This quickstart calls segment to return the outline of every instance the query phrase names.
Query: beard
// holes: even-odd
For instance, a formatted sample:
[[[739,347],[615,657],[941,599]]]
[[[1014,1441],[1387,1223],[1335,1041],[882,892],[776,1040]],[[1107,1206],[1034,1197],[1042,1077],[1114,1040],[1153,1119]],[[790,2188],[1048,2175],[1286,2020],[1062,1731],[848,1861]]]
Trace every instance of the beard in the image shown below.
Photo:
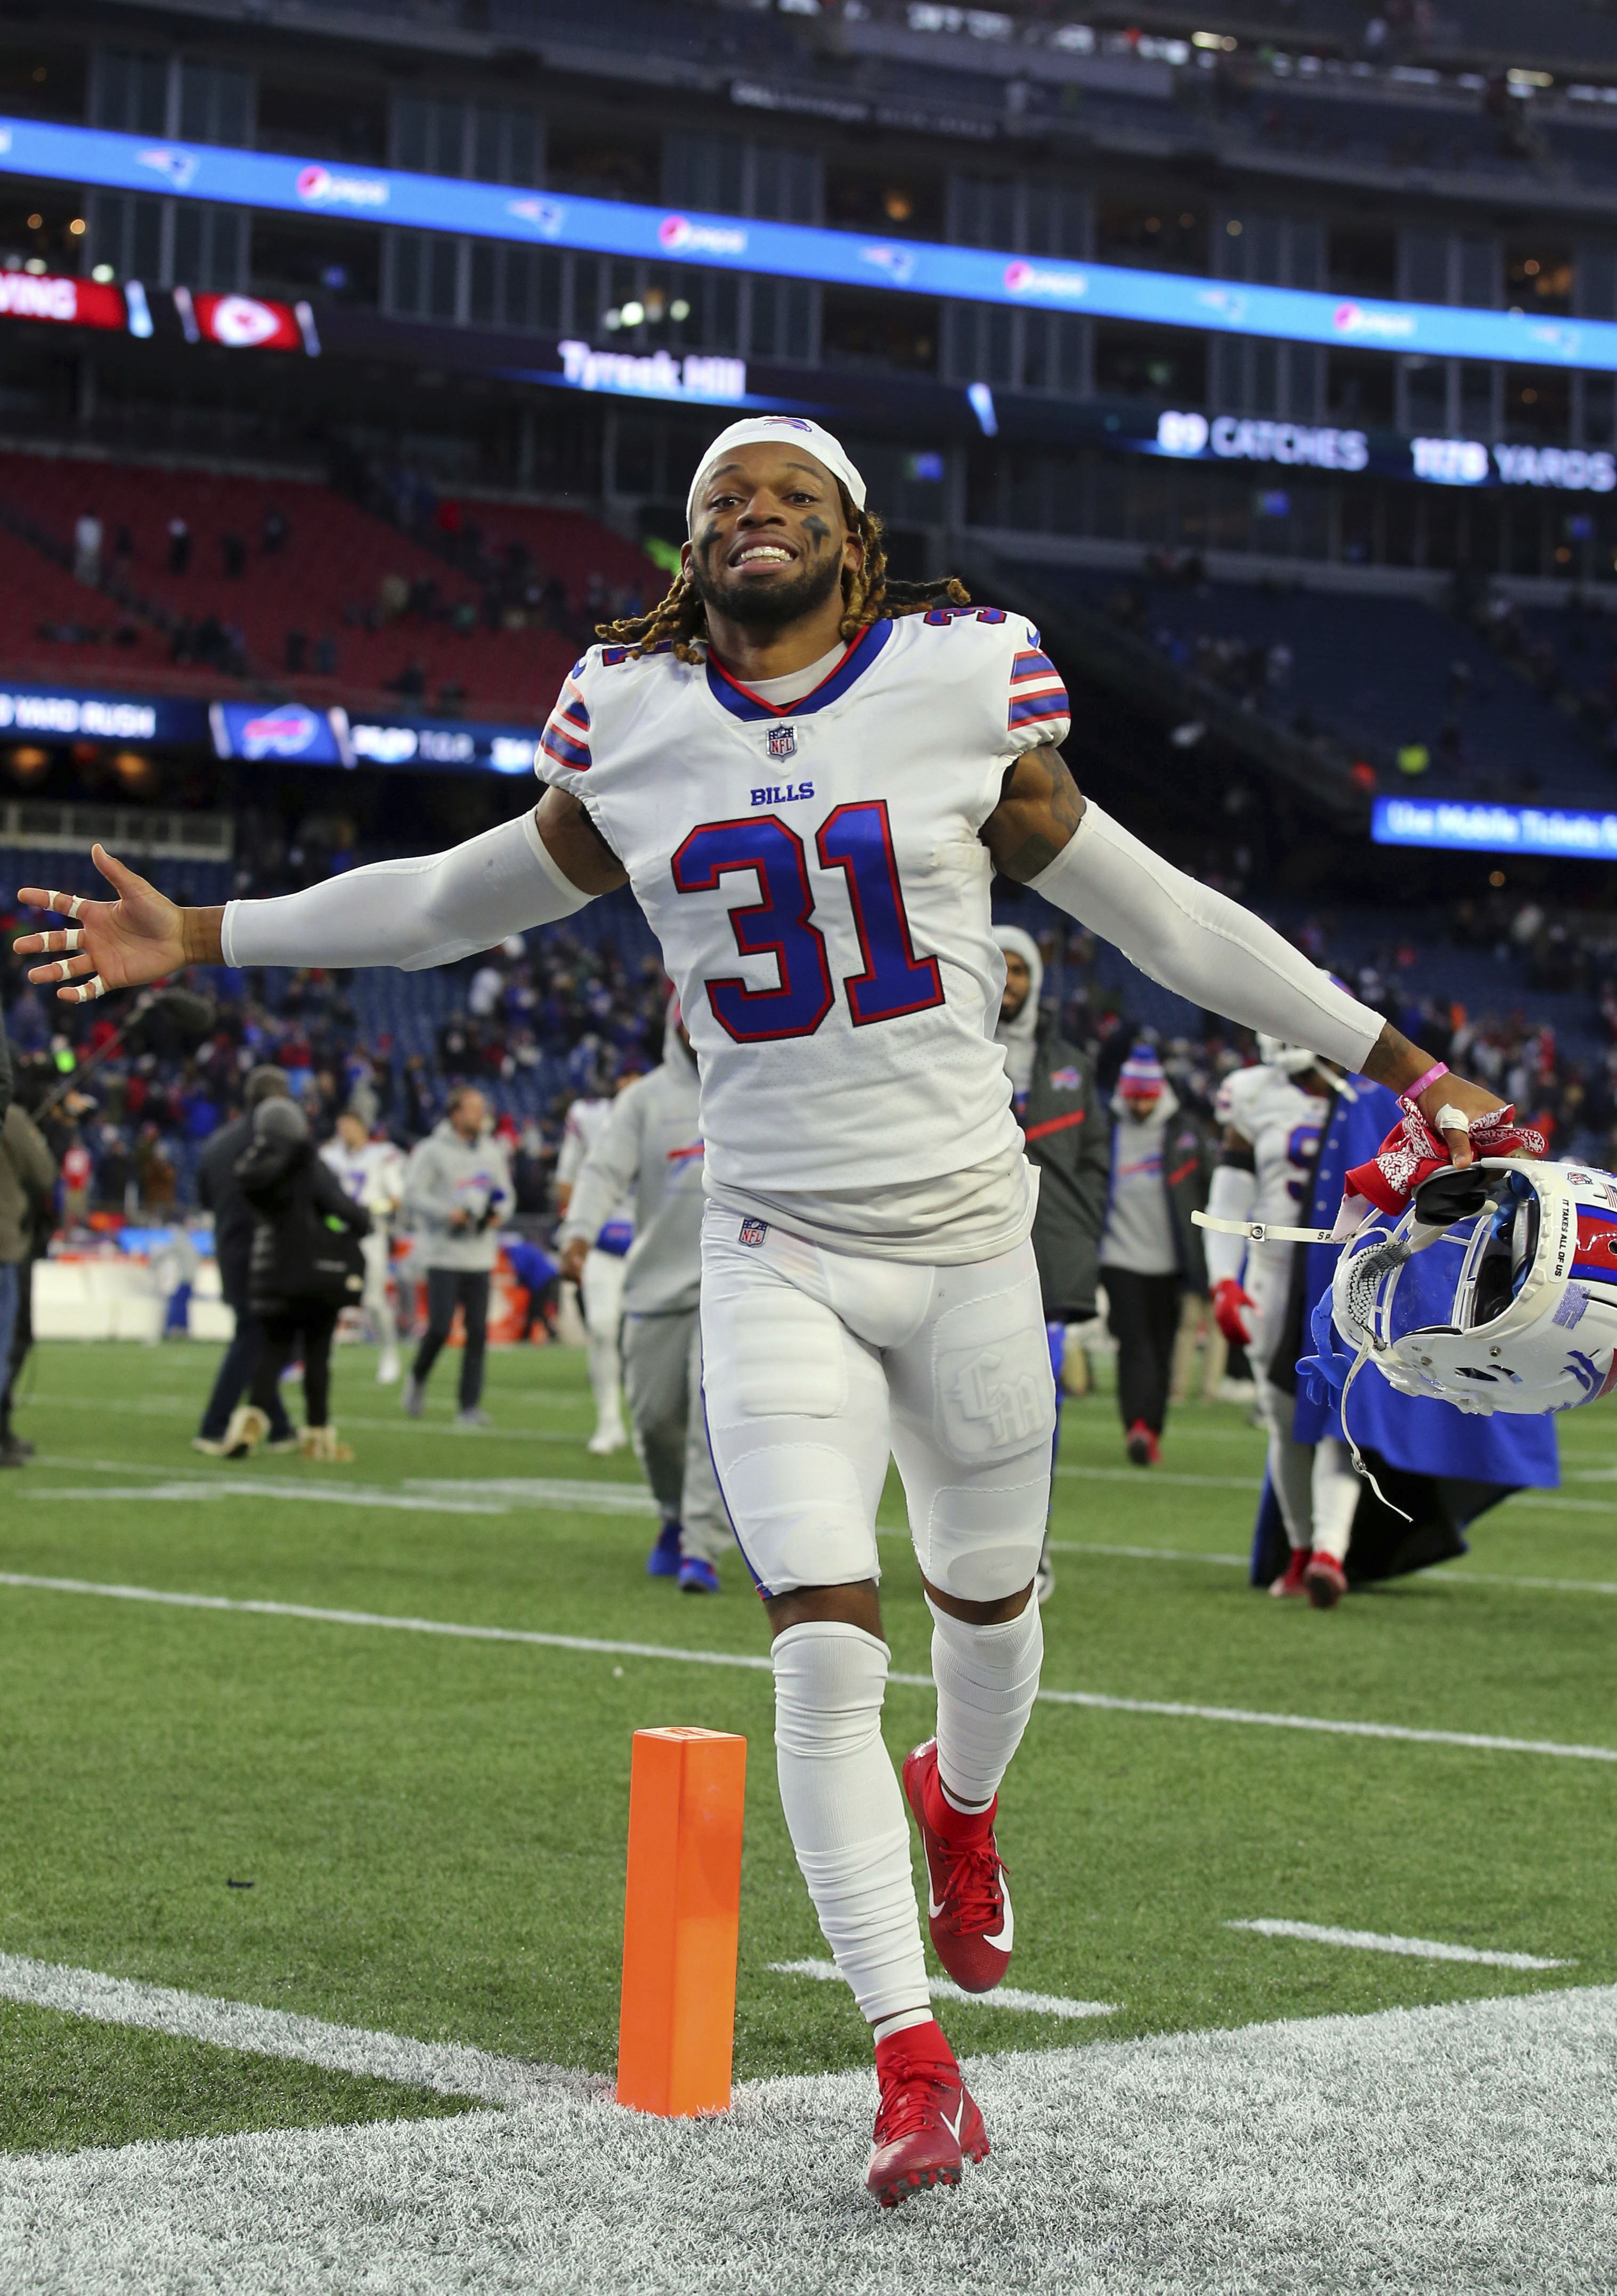
[[[840,558],[833,556],[822,562],[802,564],[790,579],[764,585],[741,576],[731,577],[722,570],[711,575],[693,559],[691,579],[705,606],[744,627],[756,630],[779,629],[820,608],[839,588],[842,570]]]

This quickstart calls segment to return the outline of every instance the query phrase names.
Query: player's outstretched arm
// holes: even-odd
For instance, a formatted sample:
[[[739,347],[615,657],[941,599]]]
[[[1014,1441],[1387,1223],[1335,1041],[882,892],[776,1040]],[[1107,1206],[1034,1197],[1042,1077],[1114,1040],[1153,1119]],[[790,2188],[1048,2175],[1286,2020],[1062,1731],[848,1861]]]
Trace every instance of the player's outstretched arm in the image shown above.
[[[999,802],[981,833],[1001,873],[1027,884],[1122,950],[1144,972],[1162,985],[1242,1024],[1312,1048],[1347,1070],[1406,1095],[1438,1062],[1349,994],[1268,926],[1229,898],[1171,866],[1080,794],[1057,749],[1046,744],[1018,757],[1006,773]],[[1434,1126],[1441,1113],[1457,1111],[1468,1123],[1504,1105],[1484,1087],[1447,1072],[1416,1094],[1416,1104]],[[1451,1124],[1440,1128],[1457,1167],[1474,1160],[1467,1132]]]
[[[97,845],[91,857],[119,898],[103,903],[32,886],[19,890],[20,902],[68,917],[66,928],[25,936],[15,943],[18,955],[52,957],[29,970],[31,981],[55,984],[62,1001],[86,1003],[114,988],[145,984],[193,963],[344,967],[384,964],[419,970],[488,948],[510,934],[564,917],[626,881],[626,873],[576,798],[551,788],[536,810],[437,856],[369,865],[279,899],[180,908]]]

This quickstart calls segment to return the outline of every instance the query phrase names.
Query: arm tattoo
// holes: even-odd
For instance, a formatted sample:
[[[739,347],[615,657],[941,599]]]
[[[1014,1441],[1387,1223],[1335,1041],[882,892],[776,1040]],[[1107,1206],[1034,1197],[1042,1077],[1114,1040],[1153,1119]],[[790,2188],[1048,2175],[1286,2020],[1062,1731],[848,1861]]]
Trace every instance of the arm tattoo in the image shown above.
[[[1428,1056],[1423,1054],[1409,1040],[1388,1022],[1367,1058],[1361,1072],[1369,1080],[1399,1091],[1432,1064]]]
[[[1084,800],[1057,747],[1047,743],[1024,753],[1013,763],[1005,777],[999,803],[981,832],[1000,873],[1025,883],[1043,873],[1071,839],[1084,815]]]

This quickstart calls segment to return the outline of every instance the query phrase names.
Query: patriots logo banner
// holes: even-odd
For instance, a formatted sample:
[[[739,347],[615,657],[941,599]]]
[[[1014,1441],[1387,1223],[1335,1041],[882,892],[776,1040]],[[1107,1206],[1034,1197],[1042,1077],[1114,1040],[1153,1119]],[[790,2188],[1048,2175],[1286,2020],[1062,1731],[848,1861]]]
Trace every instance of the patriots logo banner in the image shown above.
[[[772,760],[784,760],[796,756],[797,742],[795,728],[790,725],[769,726],[767,736],[767,754]]]

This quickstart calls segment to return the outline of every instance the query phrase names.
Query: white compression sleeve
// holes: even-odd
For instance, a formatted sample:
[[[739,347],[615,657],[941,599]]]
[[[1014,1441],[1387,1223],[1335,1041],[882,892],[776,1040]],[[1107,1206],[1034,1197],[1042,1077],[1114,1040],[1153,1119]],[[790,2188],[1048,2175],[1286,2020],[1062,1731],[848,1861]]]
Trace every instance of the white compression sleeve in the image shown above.
[[[1221,1163],[1214,1168],[1206,1210],[1211,1217],[1243,1221],[1250,1220],[1256,1191],[1255,1173],[1250,1169]],[[1208,1229],[1202,1233],[1210,1285],[1238,1277],[1246,1254],[1248,1240]]]
[[[1089,800],[1077,831],[1055,860],[1031,883],[1034,890],[1120,948],[1148,976],[1194,1003],[1331,1059],[1350,1073],[1358,1073],[1383,1030],[1383,1018],[1331,983],[1329,978],[1258,917],[1168,864]]]
[[[275,964],[343,967],[390,964],[411,971],[445,964],[495,946],[508,935],[572,914],[594,898],[571,883],[545,847],[531,808],[521,816],[437,856],[370,864],[289,896],[260,901],[233,901],[226,906],[222,929],[223,960],[232,965]]]

